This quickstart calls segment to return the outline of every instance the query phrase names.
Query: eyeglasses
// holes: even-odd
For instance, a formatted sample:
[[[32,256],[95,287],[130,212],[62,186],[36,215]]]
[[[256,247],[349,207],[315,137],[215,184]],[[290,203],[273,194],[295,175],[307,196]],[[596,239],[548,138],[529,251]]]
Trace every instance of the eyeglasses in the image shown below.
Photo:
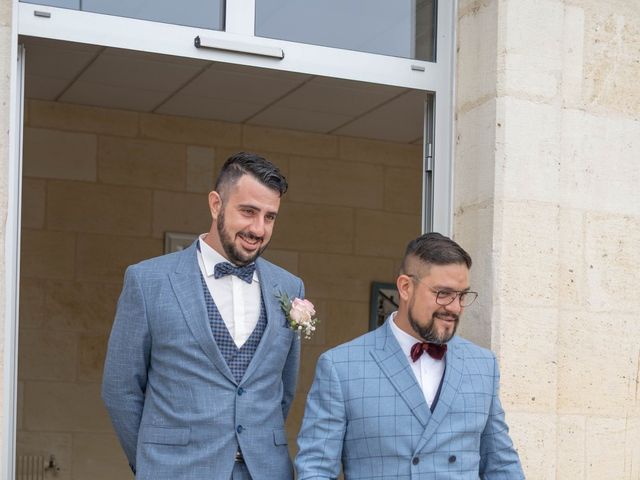
[[[467,307],[474,303],[478,296],[478,292],[468,291],[464,291],[460,292],[456,291],[449,291],[443,290],[439,291],[429,288],[436,296],[436,304],[443,306],[447,306],[453,303],[457,297],[459,301],[461,307]]]
[[[467,307],[474,303],[478,296],[478,293],[473,291],[464,291],[442,290],[436,290],[430,287],[428,287],[430,291],[436,295],[436,304],[443,306],[447,306],[453,303],[458,298],[461,307]],[[422,281],[415,275],[407,274],[407,276],[411,277],[416,283],[420,283]]]

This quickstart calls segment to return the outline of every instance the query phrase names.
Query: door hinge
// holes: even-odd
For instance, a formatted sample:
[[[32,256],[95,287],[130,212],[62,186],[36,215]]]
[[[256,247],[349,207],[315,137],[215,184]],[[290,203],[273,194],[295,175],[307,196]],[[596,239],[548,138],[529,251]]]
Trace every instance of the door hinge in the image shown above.
[[[428,172],[432,172],[433,170],[433,162],[432,145],[431,143],[427,143],[425,148],[426,152],[425,159],[425,171]]]

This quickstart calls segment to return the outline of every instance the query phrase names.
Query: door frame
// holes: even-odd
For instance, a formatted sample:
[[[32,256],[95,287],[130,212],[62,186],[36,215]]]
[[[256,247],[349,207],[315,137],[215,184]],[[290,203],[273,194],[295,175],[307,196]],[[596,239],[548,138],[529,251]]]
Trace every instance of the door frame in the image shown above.
[[[8,136],[9,143],[7,177],[7,212],[4,243],[4,265],[5,297],[3,341],[4,345],[2,399],[3,409],[2,450],[0,454],[0,478],[9,480],[15,478],[17,403],[17,375],[19,296],[20,260],[21,214],[22,162],[24,105],[24,63],[25,55],[24,48],[18,44],[17,22],[18,18],[18,0],[13,0],[12,5],[11,41],[10,52],[10,84],[9,131]]]
[[[0,479],[15,479],[17,406],[17,375],[20,266],[21,207],[25,50],[18,43],[19,35],[24,35],[191,58],[318,75],[420,90],[431,95],[425,104],[422,203],[422,232],[433,230],[450,236],[453,215],[452,207],[453,115],[455,84],[455,28],[457,16],[457,1],[438,1],[437,12],[436,63],[257,37],[253,34],[255,16],[255,0],[240,0],[229,2],[226,14],[227,31],[221,32],[24,3],[12,0],[8,175],[7,180],[7,213],[4,254],[5,264],[5,292],[3,378],[2,392],[4,427],[0,463]],[[239,48],[235,50],[196,48],[193,43],[196,36],[231,42]],[[286,53],[282,59],[246,53],[244,46],[282,49]]]

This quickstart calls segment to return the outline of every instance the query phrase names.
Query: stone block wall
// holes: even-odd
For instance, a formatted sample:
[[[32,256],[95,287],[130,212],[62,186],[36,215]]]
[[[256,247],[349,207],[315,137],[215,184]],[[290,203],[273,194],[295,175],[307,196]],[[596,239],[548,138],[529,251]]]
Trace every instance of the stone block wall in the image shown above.
[[[492,292],[461,328],[463,333],[493,348],[498,354],[502,371],[502,397],[528,479],[587,479],[634,480],[640,478],[640,323],[634,308],[634,288],[640,267],[640,120],[640,11],[637,2],[581,0],[460,0],[458,24],[458,77],[454,200],[456,237],[479,259],[471,275],[480,290]]]
[[[299,390],[287,424],[292,451],[318,355],[332,346],[364,333],[368,329],[370,285],[372,281],[393,281],[407,241],[420,233],[422,147],[242,125],[28,100],[28,118],[25,130],[20,333],[18,454],[55,454],[61,469],[59,480],[131,478],[99,395],[103,360],[125,266],[162,253],[164,231],[200,233],[209,230],[210,222],[206,196],[220,167],[230,154],[243,150],[259,152],[279,165],[290,182],[290,189],[283,199],[272,243],[264,256],[305,279],[307,297],[315,303],[322,323],[312,339],[304,342]]]

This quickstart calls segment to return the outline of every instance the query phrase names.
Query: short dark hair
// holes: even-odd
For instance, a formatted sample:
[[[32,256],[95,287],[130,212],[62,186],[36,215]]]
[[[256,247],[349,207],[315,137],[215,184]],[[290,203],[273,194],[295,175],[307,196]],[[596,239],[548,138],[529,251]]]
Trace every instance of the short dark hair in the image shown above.
[[[461,246],[451,239],[439,233],[434,232],[424,234],[413,240],[407,246],[404,257],[402,267],[402,273],[406,273],[407,269],[407,262],[409,258],[416,258],[422,261],[426,266],[437,265],[463,264],[470,268],[472,264],[472,260],[470,256]]]
[[[236,184],[240,177],[246,174],[250,175],[267,187],[279,193],[280,197],[285,194],[288,188],[288,184],[286,179],[275,165],[263,157],[254,153],[240,152],[231,156],[227,159],[220,172],[214,188],[218,193],[222,195],[221,191]]]

